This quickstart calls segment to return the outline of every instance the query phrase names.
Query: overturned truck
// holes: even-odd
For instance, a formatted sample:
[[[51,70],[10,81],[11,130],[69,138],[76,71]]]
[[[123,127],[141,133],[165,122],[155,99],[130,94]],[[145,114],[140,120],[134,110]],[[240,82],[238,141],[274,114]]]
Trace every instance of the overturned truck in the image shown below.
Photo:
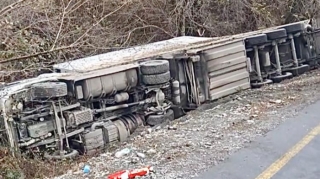
[[[283,80],[303,73],[318,64],[318,55],[316,46],[317,36],[317,31],[306,21],[233,36],[217,38],[189,37],[179,37],[168,40],[121,50],[54,65],[54,73],[43,74],[37,77],[6,84],[0,88],[0,145],[8,146],[14,151],[33,153],[37,153],[47,159],[60,159],[73,158],[83,154],[92,154],[103,149],[111,143],[125,141],[138,127],[146,125],[155,126],[167,121],[173,120],[184,115],[186,111],[195,109],[203,103],[221,98],[239,91]]]

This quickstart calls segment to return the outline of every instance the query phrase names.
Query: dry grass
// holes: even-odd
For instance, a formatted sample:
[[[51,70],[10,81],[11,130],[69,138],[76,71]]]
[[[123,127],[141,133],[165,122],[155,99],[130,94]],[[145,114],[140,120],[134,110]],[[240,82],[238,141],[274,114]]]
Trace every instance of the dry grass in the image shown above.
[[[21,177],[28,179],[43,178],[48,177],[52,177],[64,174],[69,170],[73,170],[78,169],[79,163],[82,163],[88,160],[88,158],[93,156],[84,156],[80,157],[75,160],[57,161],[51,161],[45,160],[38,158],[34,158],[32,159],[27,157],[21,156],[12,157],[6,149],[2,148],[0,151],[0,179],[17,179]]]

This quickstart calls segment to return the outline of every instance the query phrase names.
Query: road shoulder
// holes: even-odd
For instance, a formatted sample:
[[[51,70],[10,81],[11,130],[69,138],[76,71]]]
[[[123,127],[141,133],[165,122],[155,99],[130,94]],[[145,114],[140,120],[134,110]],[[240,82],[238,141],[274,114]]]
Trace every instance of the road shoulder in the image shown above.
[[[320,101],[317,102],[300,111],[298,115],[284,122],[275,129],[264,136],[259,137],[247,147],[235,153],[222,163],[219,165],[210,169],[198,178],[207,179],[217,178],[232,179],[254,179],[267,169],[270,165],[274,163],[290,150],[294,146],[306,136],[311,130],[319,125],[320,121]]]

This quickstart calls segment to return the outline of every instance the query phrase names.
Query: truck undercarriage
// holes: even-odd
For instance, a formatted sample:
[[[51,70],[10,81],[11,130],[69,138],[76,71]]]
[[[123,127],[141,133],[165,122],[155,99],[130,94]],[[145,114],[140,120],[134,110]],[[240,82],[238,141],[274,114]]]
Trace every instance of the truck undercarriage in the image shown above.
[[[149,125],[154,126],[164,122],[172,120],[182,114],[180,91],[180,83],[171,76],[168,60],[150,60],[134,65],[130,65],[123,68],[114,73],[110,73],[110,70],[102,70],[91,73],[85,73],[64,76],[58,73],[33,79],[29,82],[25,81],[16,82],[3,87],[2,95],[8,99],[2,98],[3,113],[2,120],[5,127],[1,132],[2,144],[10,146],[19,151],[42,156],[48,159],[56,159],[73,158],[81,154],[91,154],[100,151],[110,144],[118,141],[123,142],[140,126]],[[186,103],[191,99],[184,93],[183,102]],[[181,79],[194,73],[185,68],[187,73]],[[185,90],[190,90],[191,85],[184,83]],[[9,90],[11,94],[5,93]]]

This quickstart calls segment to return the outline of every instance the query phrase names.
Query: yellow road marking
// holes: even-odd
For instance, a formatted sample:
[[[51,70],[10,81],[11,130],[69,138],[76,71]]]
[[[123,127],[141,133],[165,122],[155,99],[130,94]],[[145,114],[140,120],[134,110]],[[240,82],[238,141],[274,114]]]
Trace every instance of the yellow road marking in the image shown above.
[[[281,157],[272,164],[263,172],[257,177],[255,178],[258,179],[269,179],[272,177],[279,171],[296,155],[313,139],[319,134],[320,134],[320,125],[319,125],[316,127],[311,131],[302,139],[294,146]]]

